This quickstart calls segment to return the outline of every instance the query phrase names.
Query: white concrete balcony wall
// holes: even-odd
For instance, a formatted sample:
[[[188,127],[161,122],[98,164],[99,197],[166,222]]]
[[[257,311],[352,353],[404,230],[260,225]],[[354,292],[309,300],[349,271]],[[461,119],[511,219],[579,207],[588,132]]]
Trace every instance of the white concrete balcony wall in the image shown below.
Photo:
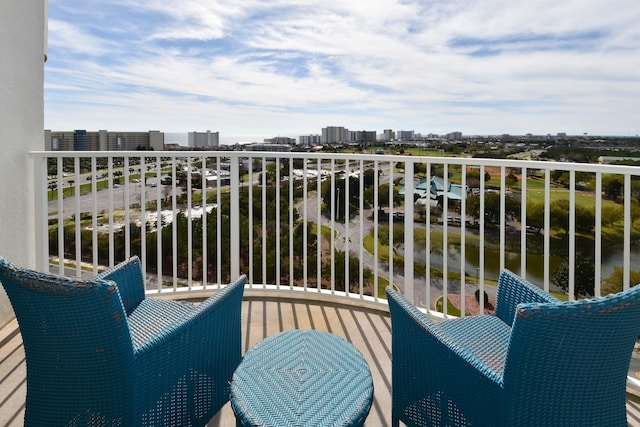
[[[29,152],[43,149],[43,131],[44,127],[43,96],[46,14],[46,0],[12,1],[2,1],[0,16],[0,201],[0,255],[23,265],[35,266],[35,244],[36,240],[34,223],[36,211],[34,204],[34,163],[29,158]],[[12,319],[14,315],[4,290],[0,287],[0,326]]]

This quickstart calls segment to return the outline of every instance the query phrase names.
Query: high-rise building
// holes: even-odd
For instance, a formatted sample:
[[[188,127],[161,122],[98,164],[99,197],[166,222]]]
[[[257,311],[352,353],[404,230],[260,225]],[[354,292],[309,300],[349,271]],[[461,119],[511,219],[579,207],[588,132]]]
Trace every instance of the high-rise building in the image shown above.
[[[151,150],[160,151],[164,150],[164,133],[159,131],[137,132],[111,132],[106,130],[92,131],[81,130],[67,131],[57,131],[45,130],[44,135],[44,145],[46,151],[122,151]]]
[[[199,147],[219,147],[219,132],[211,132],[209,129],[205,132],[188,132],[188,146],[196,148]]]
[[[322,133],[321,142],[324,144],[338,143],[341,142],[348,141],[348,129],[341,127],[337,127],[329,126],[331,127],[322,128]]]
[[[404,141],[410,141],[415,139],[415,133],[413,130],[409,131],[405,131],[401,130],[397,132],[397,136],[399,140]]]
[[[395,133],[393,130],[389,129],[385,129],[383,132],[383,139],[385,142],[394,140],[395,138]]]
[[[299,138],[300,144],[304,146],[309,146],[322,143],[321,136],[321,135],[316,134],[314,135],[301,135]]]
[[[448,140],[452,140],[457,141],[462,139],[462,133],[458,131],[457,131],[446,134],[446,139]]]
[[[362,130],[364,131],[355,131],[353,139],[350,141],[355,142],[362,144],[374,144],[377,140],[377,131],[368,131]]]

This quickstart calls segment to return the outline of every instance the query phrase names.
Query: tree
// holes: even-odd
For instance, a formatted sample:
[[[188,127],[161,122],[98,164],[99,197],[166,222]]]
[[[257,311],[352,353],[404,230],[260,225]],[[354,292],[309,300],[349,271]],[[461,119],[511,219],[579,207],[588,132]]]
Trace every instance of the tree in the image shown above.
[[[606,206],[602,206],[601,211],[601,219],[602,225],[607,226],[613,226],[613,224],[624,219],[624,213],[622,207],[618,205],[613,206],[607,205]]]
[[[550,208],[550,215],[551,227],[552,229],[561,230],[565,231],[565,234],[568,234],[569,228],[569,201],[565,199],[563,199],[552,202]]]
[[[610,276],[604,279],[602,284],[601,291],[601,295],[607,295],[613,293],[621,292],[623,289],[623,270],[621,266],[615,266],[613,271]],[[630,271],[630,284],[632,285],[640,283],[640,271]]]
[[[475,219],[479,219],[480,213],[480,197],[477,195],[472,195],[466,198],[466,215],[474,218]]]
[[[581,205],[577,205],[575,211],[575,223],[576,231],[578,232],[587,234],[591,232],[595,224],[595,216],[594,212],[590,209],[586,207]]]
[[[505,183],[509,188],[513,187],[518,183],[518,179],[516,175],[515,175],[513,171],[508,172],[510,173],[505,178]]]
[[[563,230],[567,235],[569,231],[569,201],[565,199],[561,199],[551,203],[550,217],[551,221],[551,228],[558,230]],[[584,233],[590,233],[594,226],[595,222],[595,215],[592,209],[580,205],[576,205],[575,210],[575,227],[577,232]]]
[[[619,177],[615,176],[610,176],[603,179],[604,183],[604,192],[609,198],[615,202],[621,194],[623,186],[623,183],[621,182]]]
[[[527,225],[535,227],[542,229],[544,228],[544,202],[527,202],[527,212],[526,221]]]
[[[595,280],[595,267],[592,258],[581,254],[576,255],[574,274],[574,289],[575,295],[586,297],[594,296]],[[558,267],[553,274],[552,283],[561,289],[565,292],[569,292],[569,264],[568,260],[564,260]]]
[[[472,170],[468,170],[466,174],[466,184],[471,188],[479,188],[480,186],[480,172],[477,168]]]

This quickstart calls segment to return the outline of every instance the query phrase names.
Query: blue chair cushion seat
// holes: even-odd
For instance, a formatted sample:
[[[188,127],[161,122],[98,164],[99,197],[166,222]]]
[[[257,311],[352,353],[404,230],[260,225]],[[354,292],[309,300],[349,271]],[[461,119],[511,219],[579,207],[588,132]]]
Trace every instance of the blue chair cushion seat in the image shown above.
[[[504,364],[511,332],[511,328],[496,316],[472,316],[440,322],[436,326],[437,329],[448,336],[460,346],[478,359],[476,363],[483,364],[492,371],[501,376],[503,372]],[[482,335],[477,332],[482,330]]]

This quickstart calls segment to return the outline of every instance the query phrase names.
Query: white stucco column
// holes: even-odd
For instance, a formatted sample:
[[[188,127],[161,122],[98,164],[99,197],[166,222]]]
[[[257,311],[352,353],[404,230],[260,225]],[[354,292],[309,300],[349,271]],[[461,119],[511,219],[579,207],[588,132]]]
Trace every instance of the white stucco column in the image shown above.
[[[44,111],[43,107],[44,99],[43,89],[46,28],[46,0],[8,0],[2,2],[2,12],[0,16],[0,255],[18,264],[31,267],[35,265],[34,175],[32,161],[27,154],[32,150],[43,150]],[[0,286],[0,327],[15,316],[3,290]]]

